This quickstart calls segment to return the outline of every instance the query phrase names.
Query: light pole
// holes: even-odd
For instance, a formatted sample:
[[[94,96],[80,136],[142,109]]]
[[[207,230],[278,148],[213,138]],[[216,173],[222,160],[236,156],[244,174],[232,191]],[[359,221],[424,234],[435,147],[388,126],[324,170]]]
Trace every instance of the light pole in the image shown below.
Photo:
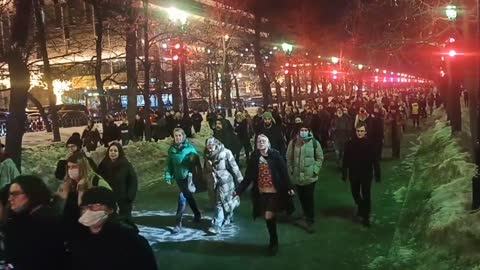
[[[180,69],[181,90],[182,96],[183,112],[188,114],[189,110],[188,108],[187,85],[186,81],[185,60],[186,55],[184,51],[184,46],[183,37],[189,14],[184,11],[178,9],[174,7],[172,7],[167,10],[168,16],[170,21],[180,26],[181,33],[180,34],[179,50],[179,54],[175,60],[174,58],[172,63],[173,67],[172,69],[174,78],[174,85],[177,87],[172,87],[174,92],[171,96],[176,97],[173,101],[175,106],[178,110],[178,100],[179,96],[178,81],[179,71]]]
[[[283,43],[281,46],[283,51],[287,56],[287,62],[285,66],[286,67],[285,74],[286,93],[287,99],[289,106],[293,106],[292,99],[292,81],[291,77],[290,60],[291,53],[293,52],[293,45],[288,43]]]

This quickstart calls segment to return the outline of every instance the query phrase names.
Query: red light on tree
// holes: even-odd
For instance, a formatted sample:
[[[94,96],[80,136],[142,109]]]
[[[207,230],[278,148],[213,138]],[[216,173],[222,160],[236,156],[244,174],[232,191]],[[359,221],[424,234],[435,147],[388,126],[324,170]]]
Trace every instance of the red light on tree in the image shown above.
[[[286,76],[287,75],[289,74],[289,70],[285,70],[284,72]]]
[[[176,49],[180,49],[181,48],[181,44],[180,43],[176,43],[174,47]]]
[[[178,61],[179,60],[179,56],[178,55],[174,55],[172,59],[175,61]]]

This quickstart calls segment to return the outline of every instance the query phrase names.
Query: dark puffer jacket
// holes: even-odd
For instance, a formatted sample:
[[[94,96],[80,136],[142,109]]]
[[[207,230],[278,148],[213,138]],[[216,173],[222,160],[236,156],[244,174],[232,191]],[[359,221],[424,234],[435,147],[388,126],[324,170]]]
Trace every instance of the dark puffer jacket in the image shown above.
[[[138,234],[138,230],[134,226],[118,220],[112,219],[107,222],[98,234],[93,234],[85,227],[77,234],[77,238],[72,243],[72,270],[104,270],[108,269],[123,270],[157,270],[156,261],[151,248],[145,238]],[[47,268],[37,268],[40,269],[49,269]]]
[[[12,213],[4,227],[5,237],[5,242],[6,262],[13,265],[15,270],[26,270],[41,269],[62,270],[66,269],[66,255],[60,217],[52,207],[48,206],[40,206],[32,211],[28,210],[21,213]]]

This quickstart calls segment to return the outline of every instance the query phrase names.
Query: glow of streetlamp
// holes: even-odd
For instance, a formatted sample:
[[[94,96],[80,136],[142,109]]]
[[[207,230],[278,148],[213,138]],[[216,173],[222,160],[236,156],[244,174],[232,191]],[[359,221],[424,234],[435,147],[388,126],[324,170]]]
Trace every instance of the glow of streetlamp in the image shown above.
[[[448,5],[446,8],[445,13],[448,19],[452,21],[456,19],[458,14],[457,9],[457,7],[453,5]]]
[[[291,44],[286,43],[282,43],[282,49],[285,53],[290,54],[293,50],[293,45]]]
[[[361,70],[365,67],[361,64],[359,64],[358,67],[359,70]]]
[[[450,50],[448,53],[449,56],[451,57],[455,57],[457,54],[458,53],[454,50]]]
[[[334,64],[338,64],[339,62],[340,61],[338,57],[331,57],[331,62]]]
[[[189,14],[184,11],[178,9],[174,7],[171,7],[167,9],[169,20],[175,23],[179,23],[182,25],[186,24]]]

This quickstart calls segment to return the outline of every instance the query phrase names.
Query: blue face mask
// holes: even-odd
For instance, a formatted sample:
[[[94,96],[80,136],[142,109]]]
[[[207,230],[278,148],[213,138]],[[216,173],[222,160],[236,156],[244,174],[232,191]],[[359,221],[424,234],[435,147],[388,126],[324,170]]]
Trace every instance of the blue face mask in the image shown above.
[[[309,137],[309,132],[308,131],[306,132],[304,131],[300,131],[299,135],[301,136],[299,137],[305,139]]]

